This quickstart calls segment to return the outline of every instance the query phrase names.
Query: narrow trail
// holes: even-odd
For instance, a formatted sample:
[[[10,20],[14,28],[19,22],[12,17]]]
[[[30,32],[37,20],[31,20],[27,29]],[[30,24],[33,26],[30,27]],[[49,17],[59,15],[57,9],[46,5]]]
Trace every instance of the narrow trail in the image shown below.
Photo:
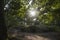
[[[19,39],[22,40],[60,40],[60,33],[48,32],[50,33],[22,33],[10,34],[10,37],[14,37]]]

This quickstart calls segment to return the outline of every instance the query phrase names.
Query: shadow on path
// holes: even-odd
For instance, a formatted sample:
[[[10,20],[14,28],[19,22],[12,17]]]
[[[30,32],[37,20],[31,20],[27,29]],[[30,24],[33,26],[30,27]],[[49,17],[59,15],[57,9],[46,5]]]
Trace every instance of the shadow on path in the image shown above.
[[[9,34],[9,37],[15,38],[21,40],[60,40],[60,33],[51,32],[43,33],[28,33],[20,32],[22,33],[18,32],[20,33]]]

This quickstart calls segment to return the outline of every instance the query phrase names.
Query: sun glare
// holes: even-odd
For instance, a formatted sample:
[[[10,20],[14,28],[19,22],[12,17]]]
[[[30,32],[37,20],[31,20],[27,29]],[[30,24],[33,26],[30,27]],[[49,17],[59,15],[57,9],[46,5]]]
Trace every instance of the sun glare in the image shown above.
[[[29,14],[31,14],[29,15],[33,17],[36,16],[36,11],[35,10],[31,10]]]

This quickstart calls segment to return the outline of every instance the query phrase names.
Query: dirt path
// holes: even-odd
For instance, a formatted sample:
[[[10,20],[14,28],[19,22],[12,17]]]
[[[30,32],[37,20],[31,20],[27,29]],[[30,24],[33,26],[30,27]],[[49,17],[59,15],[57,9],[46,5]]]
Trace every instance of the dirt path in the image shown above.
[[[22,40],[51,40],[51,39],[40,36],[36,35],[27,35],[29,36],[24,36],[26,37]]]
[[[51,32],[47,33],[16,33],[8,35],[11,37],[13,37],[23,40],[60,40],[60,34],[58,33]]]

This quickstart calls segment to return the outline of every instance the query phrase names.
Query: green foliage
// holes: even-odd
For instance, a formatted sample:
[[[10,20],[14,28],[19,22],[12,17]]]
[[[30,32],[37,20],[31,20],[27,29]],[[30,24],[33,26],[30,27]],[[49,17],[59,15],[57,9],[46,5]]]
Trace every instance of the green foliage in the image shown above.
[[[6,24],[7,24],[7,26],[18,26],[22,24],[20,22],[22,22],[23,21],[24,22],[24,19],[26,17],[26,13],[28,9],[31,7],[36,8],[37,7],[37,8],[42,8],[42,10],[39,9],[38,13],[39,12],[39,15],[37,19],[39,20],[39,22],[40,22],[46,25],[49,25],[52,24],[53,25],[52,23],[54,23],[56,25],[59,26],[60,23],[60,0],[33,0],[33,3],[31,4],[31,6],[28,6],[28,0],[14,0],[10,3],[10,9],[5,12],[5,20],[6,20]],[[28,7],[27,6],[28,6]],[[28,22],[28,21],[27,22]],[[23,24],[22,25],[23,25]],[[58,28],[57,29],[58,29]]]

